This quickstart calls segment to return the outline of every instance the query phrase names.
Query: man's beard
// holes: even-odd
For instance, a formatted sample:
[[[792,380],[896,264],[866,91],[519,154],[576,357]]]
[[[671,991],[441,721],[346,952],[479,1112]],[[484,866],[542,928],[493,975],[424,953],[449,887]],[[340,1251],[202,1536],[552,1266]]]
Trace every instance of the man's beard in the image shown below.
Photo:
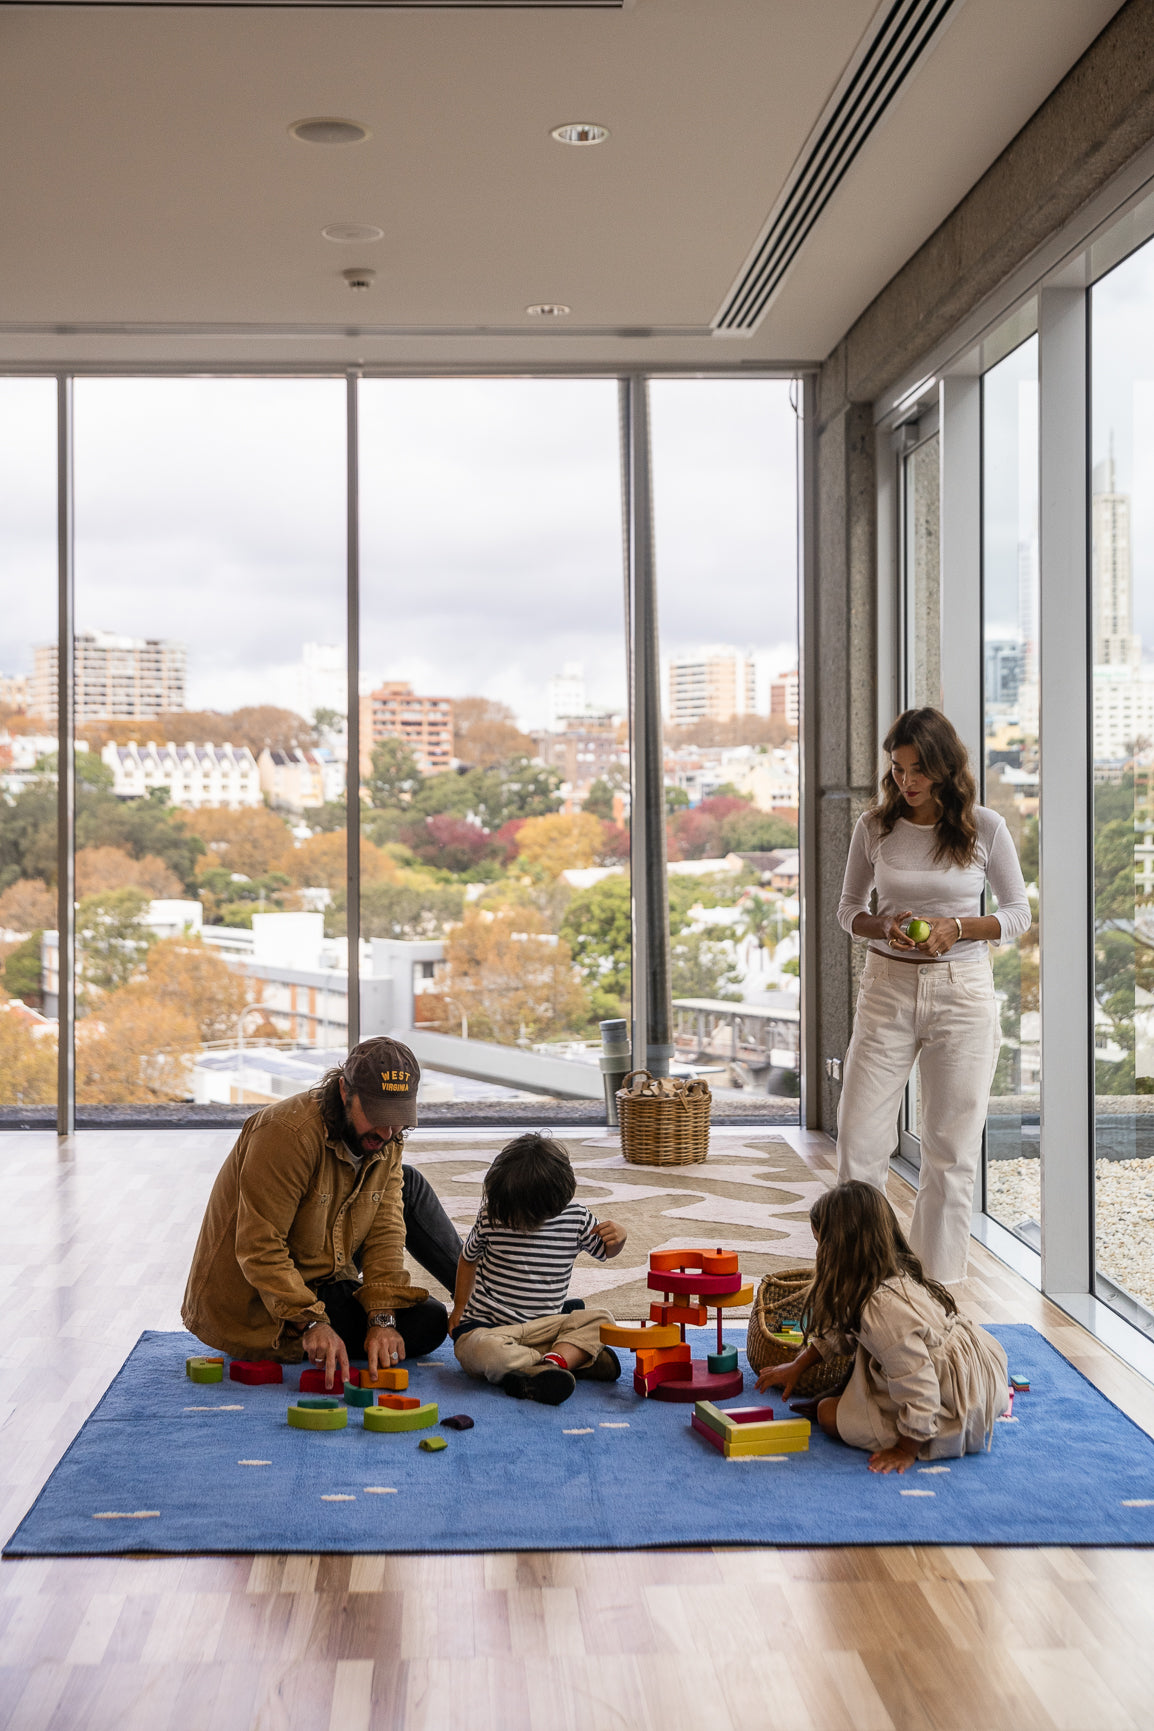
[[[346,1143],[362,1157],[367,1157],[379,1151],[389,1140],[392,1133],[389,1129],[375,1130],[363,1137],[358,1134],[349,1115],[346,1110],[343,1137]]]

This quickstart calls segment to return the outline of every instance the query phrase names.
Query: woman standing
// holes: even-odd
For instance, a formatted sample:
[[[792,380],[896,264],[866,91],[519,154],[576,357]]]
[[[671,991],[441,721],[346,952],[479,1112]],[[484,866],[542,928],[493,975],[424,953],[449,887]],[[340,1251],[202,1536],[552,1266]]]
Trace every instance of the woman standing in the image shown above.
[[[945,1284],[965,1275],[975,1181],[989,1094],[1001,1040],[987,944],[1023,934],[1032,921],[1018,858],[1003,818],[978,804],[965,746],[944,714],[929,707],[905,711],[883,741],[889,761],[874,806],[859,819],[852,838],[837,918],[846,931],[869,945],[843,1077],[838,1123],[838,1180],[861,1179],[883,1190],[895,1139],[900,1104],[915,1061],[919,1062],[921,1110],[921,1173],[909,1241],[929,1277]],[[997,900],[997,915],[980,913],[982,891],[987,881]],[[912,916],[925,922],[929,933],[916,942],[903,927]],[[877,890],[877,913],[869,912],[871,890]]]

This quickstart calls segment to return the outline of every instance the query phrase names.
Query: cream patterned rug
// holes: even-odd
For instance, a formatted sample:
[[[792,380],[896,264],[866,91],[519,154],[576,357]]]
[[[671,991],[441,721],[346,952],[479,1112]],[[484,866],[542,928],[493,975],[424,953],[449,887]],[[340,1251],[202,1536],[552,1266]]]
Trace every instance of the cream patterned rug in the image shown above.
[[[740,1252],[743,1274],[756,1283],[765,1272],[813,1262],[813,1243],[807,1211],[826,1185],[783,1140],[765,1132],[713,1131],[708,1161],[689,1167],[645,1167],[625,1163],[615,1134],[563,1136],[578,1178],[577,1196],[600,1218],[612,1218],[629,1233],[620,1257],[602,1265],[582,1255],[573,1272],[570,1294],[611,1309],[620,1320],[646,1317],[651,1297],[644,1282],[652,1249],[717,1245]],[[505,1138],[441,1138],[434,1135],[407,1144],[404,1159],[424,1172],[463,1237],[476,1216],[485,1171]],[[415,1279],[425,1284],[428,1278],[412,1264]]]

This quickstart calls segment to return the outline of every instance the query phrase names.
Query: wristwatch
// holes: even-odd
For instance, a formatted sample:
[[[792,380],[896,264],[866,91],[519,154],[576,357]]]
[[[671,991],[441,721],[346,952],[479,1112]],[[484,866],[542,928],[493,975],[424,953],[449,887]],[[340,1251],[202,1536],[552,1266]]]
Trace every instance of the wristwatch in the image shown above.
[[[310,1319],[302,1331],[302,1338],[318,1326],[326,1325],[328,1320],[326,1316]]]
[[[396,1315],[391,1311],[375,1311],[368,1314],[367,1323],[370,1328],[377,1327],[396,1330]]]

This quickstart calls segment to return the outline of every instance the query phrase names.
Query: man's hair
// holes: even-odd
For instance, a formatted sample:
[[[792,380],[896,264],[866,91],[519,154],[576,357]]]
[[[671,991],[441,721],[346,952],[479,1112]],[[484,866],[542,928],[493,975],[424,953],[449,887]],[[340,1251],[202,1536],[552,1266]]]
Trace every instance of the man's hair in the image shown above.
[[[348,1113],[340,1092],[340,1084],[343,1077],[343,1068],[337,1067],[325,1072],[314,1090],[319,1099],[322,1120],[329,1136],[339,1141],[344,1138]]]
[[[575,1195],[576,1180],[568,1154],[561,1144],[539,1133],[526,1133],[514,1139],[497,1155],[486,1175],[483,1188],[491,1224],[517,1230],[530,1230],[561,1213]]]

